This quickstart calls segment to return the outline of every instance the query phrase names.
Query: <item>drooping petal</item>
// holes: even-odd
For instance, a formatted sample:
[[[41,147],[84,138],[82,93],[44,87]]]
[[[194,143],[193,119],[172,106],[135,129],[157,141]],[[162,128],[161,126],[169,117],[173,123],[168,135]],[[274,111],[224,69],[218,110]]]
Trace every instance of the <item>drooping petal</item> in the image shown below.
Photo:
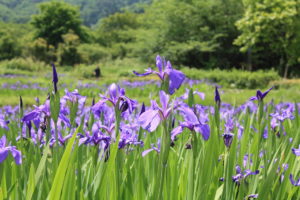
[[[29,121],[33,120],[38,117],[39,113],[37,110],[33,110],[33,111],[25,115],[22,119],[23,122]]]
[[[189,130],[194,131],[195,126],[194,123],[187,121],[183,121],[185,122],[180,123],[180,126],[183,128],[188,128]]]
[[[60,120],[61,120],[69,127],[71,127],[70,121],[66,116],[61,113],[59,115]]]
[[[292,152],[297,156],[300,156],[300,144],[298,149],[294,148],[292,148]]]
[[[9,129],[8,125],[10,121],[4,119],[0,117],[0,127],[5,129],[8,130],[9,130]]]
[[[292,185],[296,186],[300,186],[300,177],[296,182],[296,179],[295,181],[292,174],[290,174],[289,178]]]
[[[151,132],[155,131],[159,124],[161,120],[160,116],[159,115],[158,113],[157,115],[155,115],[153,119],[146,129]]]
[[[259,174],[259,170],[257,170],[253,172],[249,170],[245,170],[244,172],[244,176],[243,174],[244,178],[245,178],[250,175],[255,175]]]
[[[152,74],[153,72],[151,68],[149,68],[144,72],[146,73],[139,73],[135,71],[132,72],[137,76],[146,76]]]
[[[197,91],[192,92],[195,94],[197,94],[203,101],[205,98],[205,94],[201,92]]]
[[[185,78],[185,75],[180,71],[173,69],[166,71],[169,76],[169,93],[172,95],[175,91],[175,90],[179,89]]]
[[[148,149],[142,152],[142,157],[146,156],[147,154],[154,150],[155,149],[150,148],[152,149]]]
[[[179,108],[179,109],[182,113],[184,117],[185,121],[191,122],[191,123],[195,124],[199,124],[198,118],[197,117],[193,110],[187,106],[183,106]]]
[[[92,106],[91,110],[96,116],[100,117],[100,113],[103,112],[104,112],[105,108],[104,103],[107,101],[103,99],[101,100]]]
[[[0,148],[4,148],[6,145],[6,137],[7,136],[3,135],[0,140]]]
[[[181,133],[182,133],[183,129],[181,126],[180,126],[176,127],[176,128],[172,130],[171,135],[171,139],[174,140],[177,135]]]
[[[16,147],[12,147],[11,150],[12,155],[17,165],[23,164],[22,163],[22,156],[20,151],[16,149],[14,148]]]
[[[250,97],[249,100],[251,101],[258,100],[256,96],[252,96],[254,97]]]
[[[246,197],[245,199],[258,198],[258,194],[251,194],[247,196]]]
[[[160,121],[160,118],[157,110],[155,110],[149,109],[139,116],[138,121],[139,124],[145,129],[151,132],[155,130],[157,127]]]
[[[204,140],[208,140],[210,136],[210,129],[209,125],[205,124],[202,125],[200,124],[194,127],[195,131],[202,134]]]
[[[0,151],[0,163],[1,163],[7,158],[9,151],[9,149],[5,148],[1,148]]]

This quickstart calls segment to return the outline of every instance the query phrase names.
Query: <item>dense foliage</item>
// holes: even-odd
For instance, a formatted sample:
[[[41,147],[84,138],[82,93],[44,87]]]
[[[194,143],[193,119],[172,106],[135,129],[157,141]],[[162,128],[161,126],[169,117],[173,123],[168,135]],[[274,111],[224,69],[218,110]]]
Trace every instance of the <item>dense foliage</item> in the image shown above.
[[[88,26],[95,25],[101,17],[102,18],[106,17],[109,15],[120,11],[124,7],[129,7],[136,3],[146,3],[151,2],[148,0],[65,0],[65,2],[77,6],[80,10],[81,14],[84,24]],[[0,0],[0,20],[7,22],[26,23],[30,21],[31,15],[38,13],[38,4],[43,2],[50,1],[48,0],[25,0],[27,1],[19,0]]]

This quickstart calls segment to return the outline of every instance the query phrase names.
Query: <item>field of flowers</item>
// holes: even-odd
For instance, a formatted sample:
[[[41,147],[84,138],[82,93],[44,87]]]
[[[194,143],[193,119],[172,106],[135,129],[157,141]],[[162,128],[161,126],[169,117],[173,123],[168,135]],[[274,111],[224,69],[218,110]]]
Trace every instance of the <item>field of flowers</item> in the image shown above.
[[[272,87],[264,92],[259,90],[248,97],[246,102],[238,106],[222,102],[222,96],[217,85],[209,85],[215,89],[205,93],[194,88],[203,82],[187,80],[183,73],[172,68],[171,63],[157,56],[156,60],[157,72],[149,68],[143,73],[132,71],[137,76],[143,77],[152,74],[159,76],[157,81],[130,82],[125,81],[109,84],[106,88],[95,85],[78,84],[74,87],[79,89],[87,87],[96,91],[105,91],[94,98],[91,103],[87,102],[87,97],[76,90],[60,92],[58,82],[64,80],[57,73],[54,64],[52,77],[53,89],[44,102],[37,98],[35,107],[25,107],[21,96],[19,106],[3,106],[0,110],[0,199],[147,199],[279,199],[300,199],[300,123],[299,114],[300,104],[296,102],[274,103],[274,101],[267,102],[266,97],[271,96],[274,91]],[[32,88],[43,91],[48,89],[36,83],[25,85],[18,83],[7,84],[3,88],[14,91],[20,89]],[[156,85],[155,90],[143,97],[148,102],[138,102],[129,95],[136,93],[141,95],[140,91],[148,92],[147,85]],[[209,95],[214,96],[214,100],[208,104],[201,104]],[[128,95],[124,88],[133,89]]]

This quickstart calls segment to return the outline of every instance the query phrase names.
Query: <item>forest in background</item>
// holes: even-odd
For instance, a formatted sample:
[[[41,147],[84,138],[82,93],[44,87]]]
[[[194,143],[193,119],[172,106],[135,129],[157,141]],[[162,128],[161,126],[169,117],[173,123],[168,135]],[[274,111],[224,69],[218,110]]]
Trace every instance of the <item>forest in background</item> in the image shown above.
[[[300,60],[299,51],[300,44],[299,9],[300,1],[296,0],[180,0],[141,1],[137,0],[88,0],[74,0],[43,2],[38,0],[24,1],[17,0],[13,1],[0,0],[0,17],[2,21],[0,25],[0,67],[23,68],[25,69],[43,63],[55,62],[60,65],[67,66],[75,66],[81,64],[91,65],[114,59],[135,58],[147,63],[153,63],[153,59],[158,54],[164,56],[176,66],[186,66],[201,69],[239,69],[253,71],[274,69],[283,77],[298,77],[300,73],[299,64]]]
[[[64,0],[69,4],[77,6],[80,10],[80,14],[82,19],[83,24],[87,26],[92,26],[96,24],[99,19],[106,17],[117,12],[120,12],[122,8],[126,8],[130,9],[132,5],[140,3],[149,3],[151,0]],[[0,20],[5,22],[20,23],[28,23],[30,20],[32,15],[38,13],[38,4],[40,3],[50,1],[48,0],[0,0]]]

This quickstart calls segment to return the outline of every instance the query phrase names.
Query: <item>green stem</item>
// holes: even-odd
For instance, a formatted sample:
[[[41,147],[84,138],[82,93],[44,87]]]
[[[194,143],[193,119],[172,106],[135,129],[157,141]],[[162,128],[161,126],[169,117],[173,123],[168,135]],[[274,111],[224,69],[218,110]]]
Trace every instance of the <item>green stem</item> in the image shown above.
[[[57,123],[58,122],[54,121],[55,131],[55,137],[56,143],[57,149],[59,145],[58,140],[58,130]]]
[[[167,165],[168,158],[169,154],[171,140],[169,132],[168,134],[167,122],[165,119],[163,122],[163,128],[164,128],[163,132],[162,143],[159,162],[160,167],[159,170],[160,171],[159,173],[160,177],[157,177],[160,179],[159,186],[158,190],[156,190],[158,195],[156,199],[163,199],[162,197],[164,182]]]
[[[191,140],[192,148],[190,152],[189,153],[189,164],[188,181],[188,190],[187,199],[189,200],[193,200],[194,198],[194,187],[195,169],[195,165],[197,156],[197,138],[194,131],[193,130]]]
[[[115,161],[116,177],[115,175],[116,181],[116,197],[117,199],[121,199],[121,191],[120,191],[122,183],[122,171],[123,157],[122,152],[121,150],[117,150]],[[121,118],[121,114],[118,108],[118,106],[116,106],[115,109],[115,115],[116,119],[115,126],[115,139],[116,137],[115,145],[117,145],[118,147],[119,139],[120,139],[119,130]],[[118,102],[117,105],[119,104]]]

